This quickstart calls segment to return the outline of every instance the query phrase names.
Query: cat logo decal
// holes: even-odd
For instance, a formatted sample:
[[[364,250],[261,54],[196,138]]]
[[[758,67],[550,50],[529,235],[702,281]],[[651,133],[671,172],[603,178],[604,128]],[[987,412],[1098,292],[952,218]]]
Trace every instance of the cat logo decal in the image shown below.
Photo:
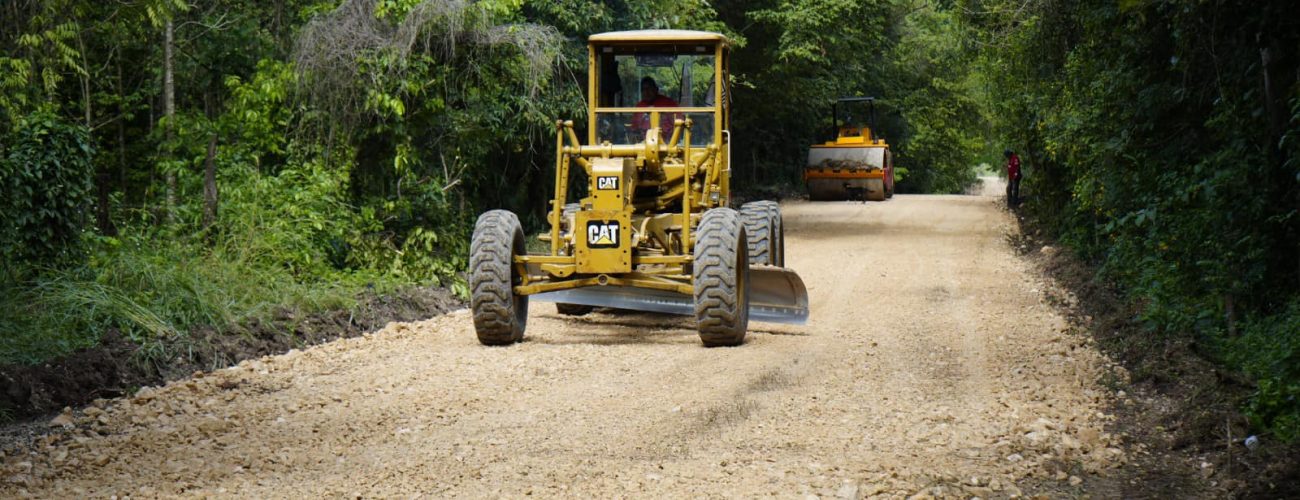
[[[600,248],[617,247],[619,244],[620,223],[616,222],[589,221],[587,225],[587,246],[591,248]]]

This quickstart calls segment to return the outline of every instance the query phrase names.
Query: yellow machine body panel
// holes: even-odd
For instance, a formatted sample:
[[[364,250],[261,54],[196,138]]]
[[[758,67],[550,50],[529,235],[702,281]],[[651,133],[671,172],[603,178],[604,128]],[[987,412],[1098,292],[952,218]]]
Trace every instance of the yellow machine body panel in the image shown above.
[[[575,240],[576,272],[592,274],[627,273],[632,271],[630,251],[631,243],[631,219],[625,211],[590,210],[575,213],[576,226],[580,237]]]
[[[596,158],[591,161],[588,190],[590,210],[579,210],[575,215],[575,239],[576,272],[581,273],[627,273],[632,270],[631,251],[633,246],[631,218],[632,206],[626,202],[631,197],[636,181],[636,168],[632,158]]]

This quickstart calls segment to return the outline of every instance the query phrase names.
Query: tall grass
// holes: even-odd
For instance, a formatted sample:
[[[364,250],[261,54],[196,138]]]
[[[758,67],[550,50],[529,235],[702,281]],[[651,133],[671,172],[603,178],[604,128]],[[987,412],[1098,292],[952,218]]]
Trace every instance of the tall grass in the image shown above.
[[[327,168],[321,161],[293,160],[266,174],[234,153],[222,165],[221,209],[216,224],[202,228],[200,203],[178,205],[171,223],[158,225],[151,212],[121,210],[120,237],[83,234],[87,257],[70,266],[35,269],[0,268],[0,364],[33,364],[98,344],[106,333],[115,330],[141,347],[139,356],[152,358],[180,354],[167,352],[167,346],[189,345],[186,338],[195,327],[206,326],[223,330],[258,318],[267,319],[280,308],[302,313],[353,308],[362,292],[385,293],[404,286],[434,282],[463,293],[465,286],[457,274],[464,269],[468,241],[445,199],[439,204],[417,203],[409,195],[402,202],[429,221],[425,226],[387,228],[385,220],[418,218],[393,210],[357,209],[348,202],[347,169]],[[197,193],[200,181],[191,173],[179,176],[182,185]]]
[[[306,312],[353,307],[357,295],[367,284],[352,274],[298,276],[284,264],[252,258],[252,253],[223,246],[207,249],[195,244],[142,239],[127,243],[104,243],[87,264],[76,268],[30,273],[26,280],[6,280],[0,289],[0,339],[0,363],[35,363],[97,344],[106,331],[113,329],[145,348],[166,339],[184,335],[196,326],[228,327],[256,318],[265,318],[280,307]]]

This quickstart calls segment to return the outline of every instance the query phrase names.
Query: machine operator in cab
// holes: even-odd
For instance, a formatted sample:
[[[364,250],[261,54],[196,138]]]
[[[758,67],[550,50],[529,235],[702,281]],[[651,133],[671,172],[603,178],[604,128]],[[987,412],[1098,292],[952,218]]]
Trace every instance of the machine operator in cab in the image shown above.
[[[656,81],[648,76],[641,79],[641,94],[642,98],[635,107],[677,107],[678,103],[672,99],[659,93],[659,88]],[[638,113],[633,116],[633,127],[642,133],[652,127],[649,113]],[[659,126],[661,136],[667,137],[672,131],[673,121],[677,116],[671,113],[662,113]]]

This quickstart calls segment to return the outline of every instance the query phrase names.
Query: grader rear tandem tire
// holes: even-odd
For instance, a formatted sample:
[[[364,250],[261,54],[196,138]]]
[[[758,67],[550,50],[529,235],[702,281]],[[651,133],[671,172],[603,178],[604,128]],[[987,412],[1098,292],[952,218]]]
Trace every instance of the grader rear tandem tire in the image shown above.
[[[694,304],[698,332],[705,347],[732,346],[743,344],[748,322],[749,286],[748,244],[744,225],[738,212],[729,208],[714,208],[705,213],[695,233],[695,243],[693,256]]]
[[[491,210],[478,217],[472,239],[470,265],[471,306],[475,328],[479,341],[485,345],[508,345],[523,340],[527,319],[528,297],[514,294],[512,288],[521,281],[513,262],[513,256],[526,253],[525,240],[521,225],[515,214],[505,210]]]
[[[784,248],[782,219],[778,202],[765,200],[747,203],[742,206],[740,212],[746,231],[748,240],[749,262],[753,265],[768,265],[780,267],[784,267]]]

